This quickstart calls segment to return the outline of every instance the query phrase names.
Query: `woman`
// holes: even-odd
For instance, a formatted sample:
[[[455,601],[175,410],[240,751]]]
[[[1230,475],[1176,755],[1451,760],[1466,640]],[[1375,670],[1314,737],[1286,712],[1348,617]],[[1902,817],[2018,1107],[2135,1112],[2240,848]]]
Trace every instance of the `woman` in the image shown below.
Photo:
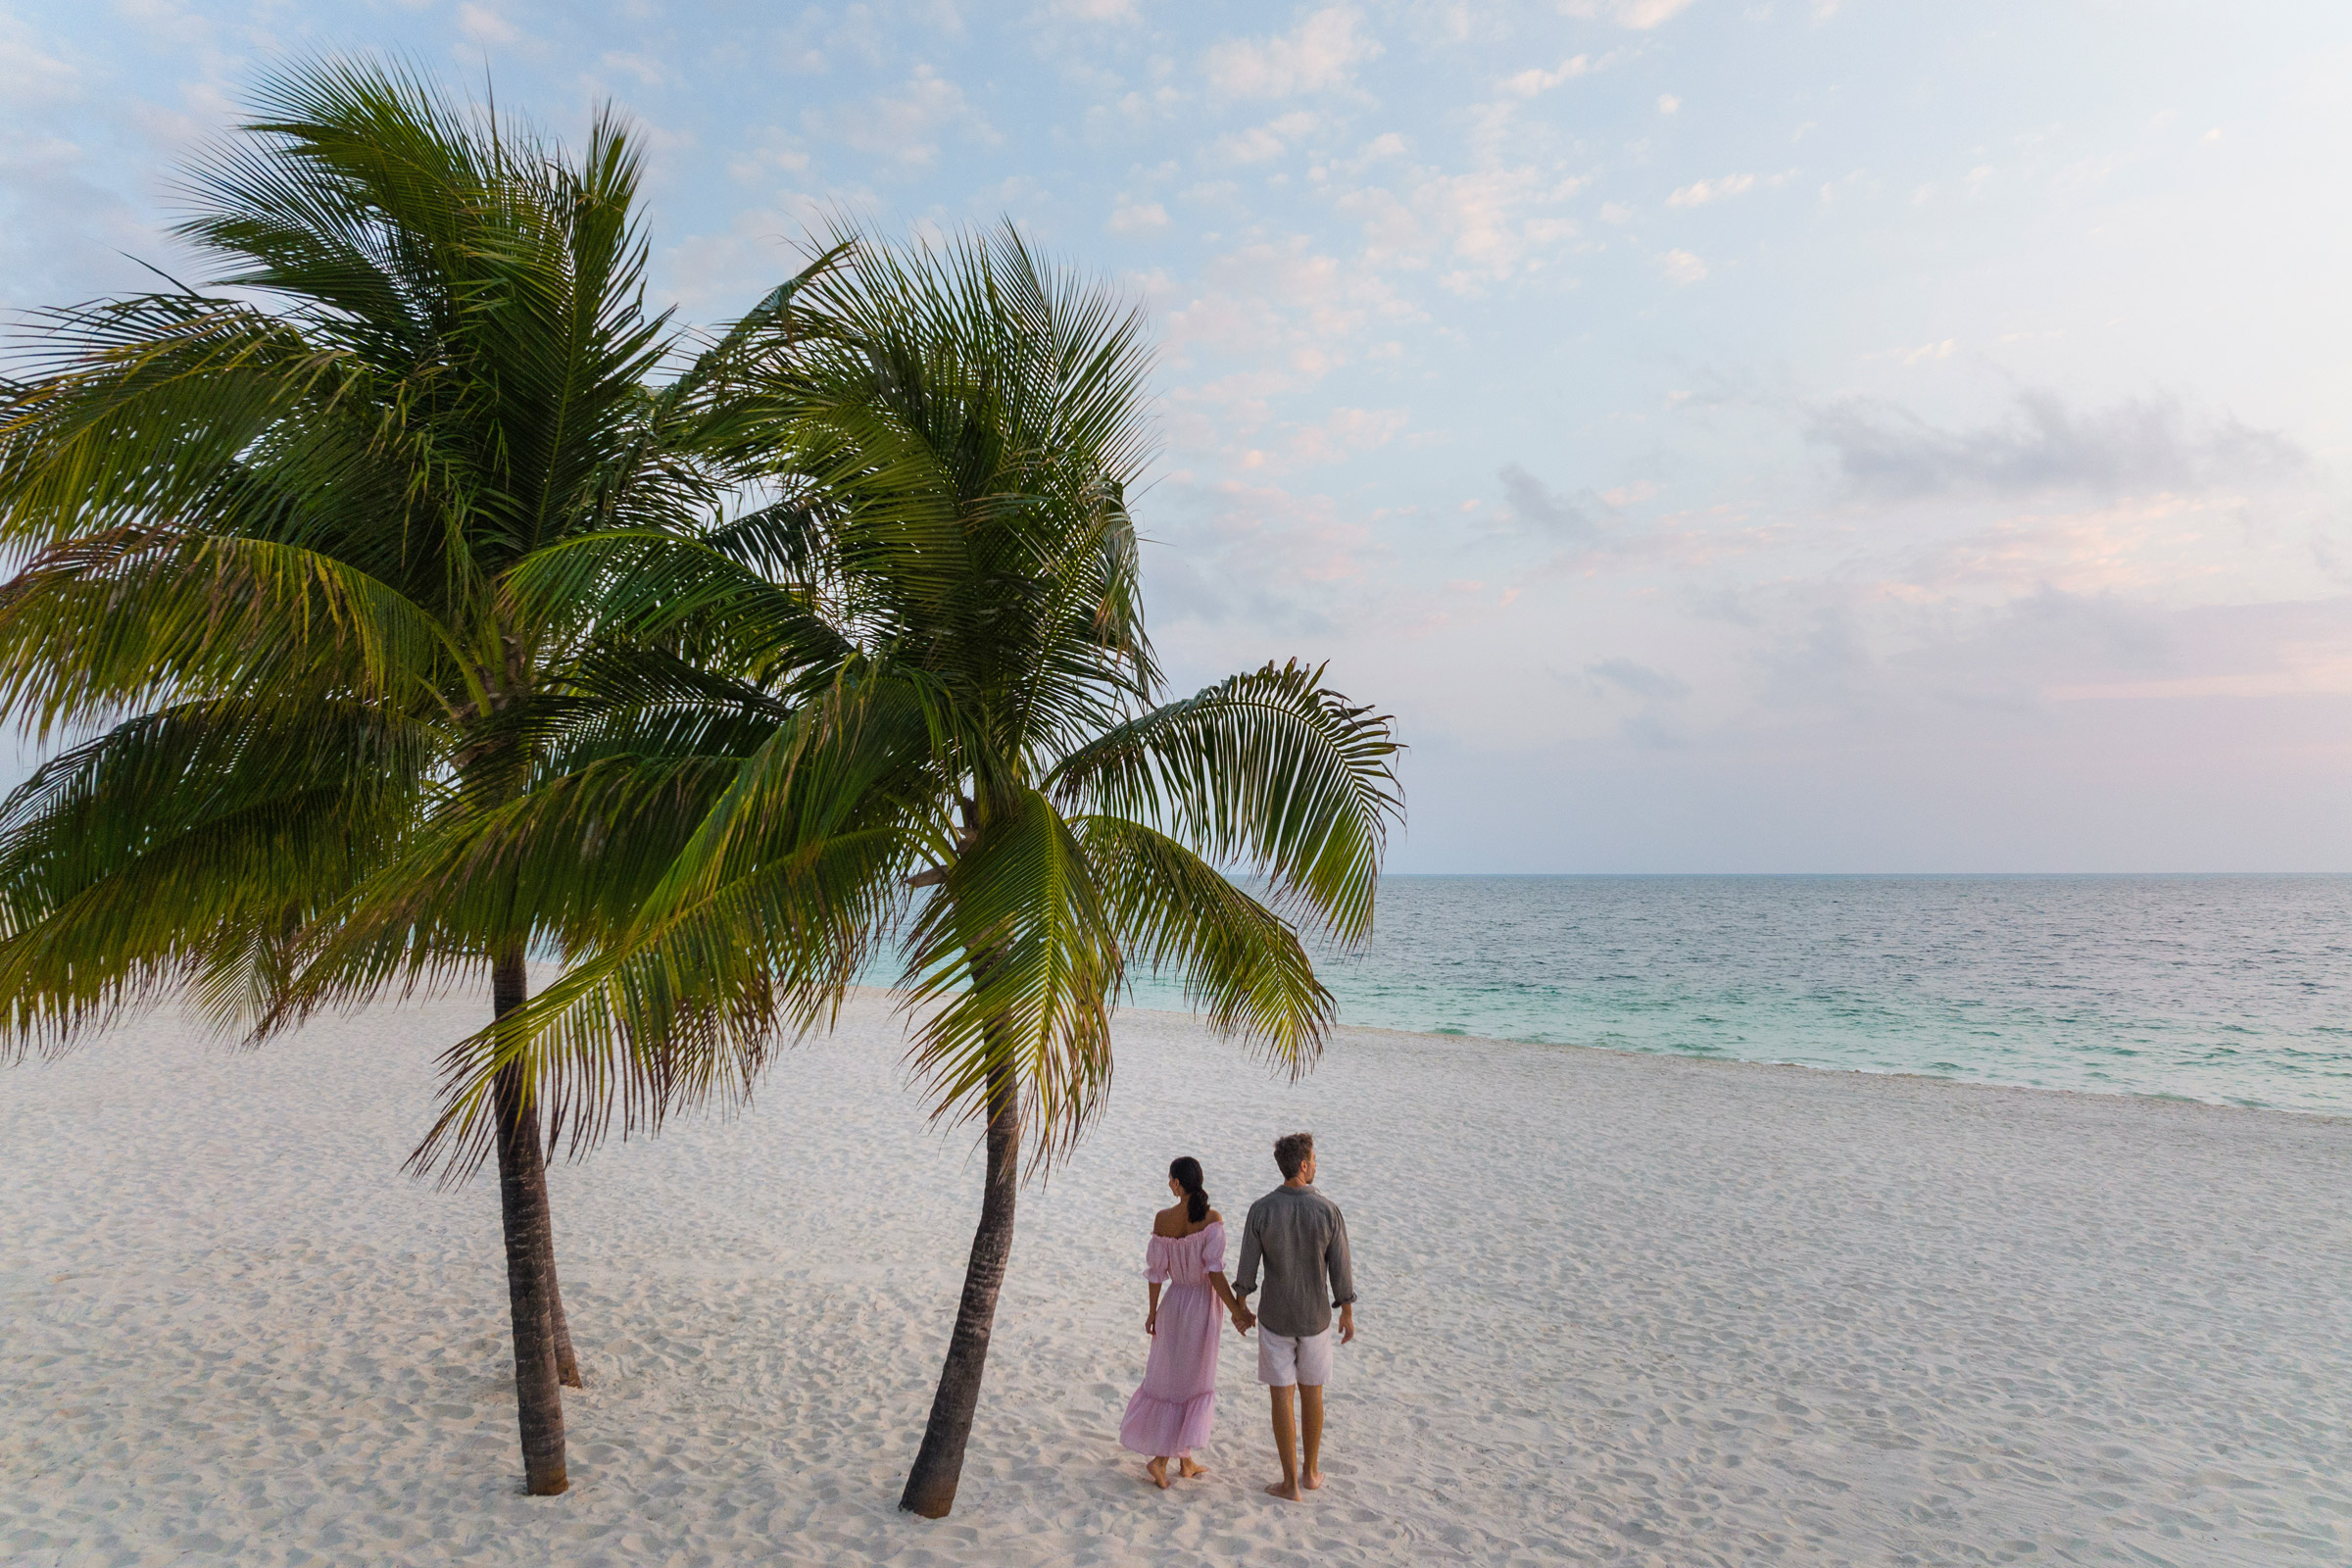
[[[1216,1373],[1222,1325],[1219,1302],[1229,1314],[1238,1304],[1224,1273],[1224,1230],[1220,1214],[1208,1205],[1199,1160],[1184,1155],[1170,1165],[1169,1189],[1180,1200],[1156,1214],[1147,1260],[1149,1307],[1145,1328],[1152,1340],[1144,1382],[1131,1399],[1122,1422],[1121,1441],[1124,1447],[1152,1456],[1147,1470],[1160,1489],[1169,1488],[1168,1460],[1179,1458],[1183,1478],[1205,1474],[1190,1451],[1206,1441],[1213,1423]]]

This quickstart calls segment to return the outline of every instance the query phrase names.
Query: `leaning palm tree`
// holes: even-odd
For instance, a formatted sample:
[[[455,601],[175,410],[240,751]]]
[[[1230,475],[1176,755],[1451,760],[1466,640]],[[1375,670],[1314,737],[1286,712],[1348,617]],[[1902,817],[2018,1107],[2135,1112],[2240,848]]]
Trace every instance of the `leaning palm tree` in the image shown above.
[[[511,121],[455,107],[411,73],[325,63],[296,69],[263,90],[259,118],[195,174],[182,238],[228,270],[209,290],[174,289],[44,314],[0,412],[0,544],[23,567],[0,591],[0,712],[45,735],[98,732],[42,766],[0,812],[0,1051],[58,1050],[124,1008],[175,994],[259,1041],[314,1009],[488,971],[494,1016],[522,1006],[533,948],[575,959],[616,937],[804,683],[839,663],[823,626],[762,573],[760,518],[727,514],[744,490],[742,409],[723,394],[731,369],[790,325],[789,285],[656,390],[681,336],[644,307],[636,157],[621,125],[600,116],[577,162]],[[526,1486],[541,1495],[566,1489],[560,1382],[579,1382],[557,1282],[545,1176],[547,1109],[515,1070],[496,1082],[494,1122]],[[581,541],[666,540],[733,594],[730,625],[715,625],[691,585],[650,635],[630,633],[665,581],[573,569]]]
[[[765,368],[775,482],[808,501],[777,521],[844,650],[828,691],[776,727],[642,906],[634,930],[453,1056],[452,1102],[439,1135],[455,1150],[495,1120],[495,1085],[514,1073],[580,1105],[620,1094],[655,1115],[667,1078],[710,1079],[712,1054],[742,1051],[745,1034],[671,1030],[653,996],[735,997],[749,1015],[791,989],[799,1027],[822,1022],[850,973],[840,956],[897,936],[915,1065],[941,1119],[980,1126],[986,1153],[981,1212],[942,1376],[901,1506],[936,1518],[952,1509],[1010,1249],[1019,1178],[1064,1153],[1101,1106],[1112,1065],[1108,1019],[1132,968],[1172,968],[1215,1028],[1255,1042],[1294,1073],[1312,1063],[1334,1013],[1294,924],[1345,945],[1367,936],[1387,826],[1400,808],[1389,722],[1325,687],[1320,668],[1272,664],[1165,703],[1140,610],[1136,533],[1126,503],[1148,457],[1143,321],[1102,290],[1042,265],[1009,229],[934,252],[864,248],[808,290],[811,333]],[[1227,878],[1226,865],[1253,872],[1257,893]]]

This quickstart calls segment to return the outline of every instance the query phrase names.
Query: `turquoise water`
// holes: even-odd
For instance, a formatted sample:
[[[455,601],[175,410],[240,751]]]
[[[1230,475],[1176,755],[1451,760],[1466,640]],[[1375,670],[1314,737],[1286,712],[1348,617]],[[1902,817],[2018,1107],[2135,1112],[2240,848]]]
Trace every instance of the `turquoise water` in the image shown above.
[[[1347,1023],[1550,1044],[1566,1044],[2331,1112],[2352,1112],[2352,876],[2052,877],[1391,877],[1382,883],[1376,939],[1363,956],[1319,965]],[[1136,1005],[1182,1006],[1172,988],[1148,979],[1136,987]]]

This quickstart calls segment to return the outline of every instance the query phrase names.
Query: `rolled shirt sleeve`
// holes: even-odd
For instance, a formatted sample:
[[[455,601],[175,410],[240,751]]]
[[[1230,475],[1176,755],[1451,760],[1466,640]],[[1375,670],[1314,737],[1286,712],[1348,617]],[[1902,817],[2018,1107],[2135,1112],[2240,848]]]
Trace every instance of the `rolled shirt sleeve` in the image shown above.
[[[1325,1253],[1325,1264],[1333,1295],[1332,1303],[1334,1308],[1351,1304],[1356,1298],[1356,1292],[1352,1282],[1350,1251],[1345,1219],[1335,1203],[1331,1208],[1332,1226]]]
[[[1260,1215],[1258,1207],[1254,1205],[1246,1220],[1239,1266],[1233,1284],[1237,1299],[1245,1300],[1256,1291],[1261,1257]]]

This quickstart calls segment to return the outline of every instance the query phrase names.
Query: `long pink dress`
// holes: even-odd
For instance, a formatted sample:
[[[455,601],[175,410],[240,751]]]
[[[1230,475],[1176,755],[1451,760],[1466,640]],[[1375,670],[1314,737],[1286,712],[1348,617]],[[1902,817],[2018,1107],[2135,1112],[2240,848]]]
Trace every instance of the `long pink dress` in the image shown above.
[[[1216,1376],[1222,1327],[1222,1305],[1205,1277],[1224,1268],[1224,1227],[1221,1219],[1187,1237],[1174,1239],[1154,1235],[1149,1244],[1146,1280],[1164,1284],[1143,1384],[1129,1401],[1119,1436],[1124,1447],[1150,1456],[1182,1456],[1206,1441],[1213,1425]]]

